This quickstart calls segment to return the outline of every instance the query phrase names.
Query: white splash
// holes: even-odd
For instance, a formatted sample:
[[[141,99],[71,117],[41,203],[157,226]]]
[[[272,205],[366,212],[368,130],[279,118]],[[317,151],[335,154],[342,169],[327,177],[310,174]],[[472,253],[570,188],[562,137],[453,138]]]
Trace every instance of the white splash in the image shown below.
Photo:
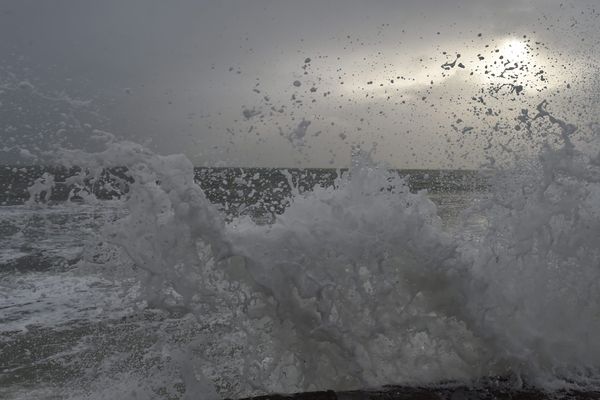
[[[192,314],[205,329],[184,345],[195,361],[191,369],[213,381],[221,395],[246,395],[254,393],[332,388],[343,389],[397,383],[432,382],[448,379],[468,380],[491,375],[513,375],[543,387],[598,387],[600,347],[592,334],[600,327],[597,310],[600,303],[600,206],[599,167],[568,140],[563,147],[545,149],[538,160],[524,162],[519,173],[497,174],[489,197],[474,210],[488,222],[479,241],[446,232],[426,192],[412,194],[399,176],[373,166],[364,155],[357,159],[350,173],[338,179],[334,186],[301,193],[295,189],[291,205],[270,225],[259,225],[244,217],[227,224],[194,182],[192,164],[183,156],[157,156],[135,144],[108,141],[104,151],[90,155],[66,150],[60,157],[76,165],[85,159],[90,169],[127,164],[132,182],[126,199],[127,215],[106,227],[103,235],[143,272],[141,297],[152,307]]]

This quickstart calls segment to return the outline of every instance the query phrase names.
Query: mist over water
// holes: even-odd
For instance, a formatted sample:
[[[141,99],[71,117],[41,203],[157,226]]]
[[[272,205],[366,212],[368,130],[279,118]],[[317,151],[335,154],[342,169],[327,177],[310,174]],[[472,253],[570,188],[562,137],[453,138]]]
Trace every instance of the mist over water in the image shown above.
[[[338,59],[332,64],[325,53],[301,55],[284,88],[256,78],[240,103],[222,110],[236,116],[222,132],[229,139],[202,151],[222,154],[226,167],[208,162],[202,170],[191,154],[170,154],[111,131],[112,120],[105,104],[50,90],[27,74],[4,66],[0,86],[5,161],[0,172],[0,360],[0,397],[15,399],[196,399],[239,398],[276,392],[365,389],[393,385],[479,384],[495,377],[512,389],[530,386],[551,392],[569,390],[600,391],[600,272],[600,131],[596,122],[598,75],[592,67],[563,53],[529,34],[488,37],[474,31],[457,51],[444,50],[443,34],[437,44],[412,70],[393,71],[384,52],[373,56],[368,64]],[[300,168],[255,168],[231,163],[242,142],[249,149],[272,146],[302,163]],[[350,35],[335,39],[356,52],[365,40]],[[581,50],[592,64],[598,54],[593,46]],[[339,144],[327,153],[323,136]],[[243,64],[225,71],[240,76]],[[206,118],[219,127],[224,116]],[[333,168],[348,157],[347,169]],[[434,125],[444,133],[434,137]],[[385,37],[385,25],[376,34]]]

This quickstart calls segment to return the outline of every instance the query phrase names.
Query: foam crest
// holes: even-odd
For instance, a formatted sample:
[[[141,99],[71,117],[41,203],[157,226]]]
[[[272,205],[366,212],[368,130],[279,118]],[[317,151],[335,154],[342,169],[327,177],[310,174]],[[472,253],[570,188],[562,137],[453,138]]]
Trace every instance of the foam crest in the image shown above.
[[[359,158],[348,175],[339,178],[333,186],[302,193],[296,191],[289,207],[270,225],[257,225],[248,217],[225,224],[194,183],[191,164],[181,156],[159,157],[136,150],[131,175],[136,178],[128,196],[129,215],[109,230],[110,236],[146,274],[145,295],[151,304],[169,307],[180,303],[201,321],[208,315],[207,303],[232,311],[218,335],[230,336],[240,350],[236,376],[243,377],[240,392],[374,386],[394,382],[428,382],[444,379],[471,379],[492,375],[513,375],[550,388],[589,385],[595,387],[600,350],[590,334],[599,323],[596,310],[600,300],[597,295],[600,225],[598,165],[568,140],[563,146],[547,147],[537,160],[522,162],[520,173],[498,173],[488,198],[475,211],[488,221],[481,240],[468,240],[445,232],[437,211],[425,192],[411,193],[402,178]],[[218,349],[202,342],[202,352],[214,353]],[[222,355],[212,361],[223,364],[233,361]],[[206,367],[214,375],[224,367]]]
[[[411,193],[403,177],[373,164],[365,153],[356,153],[352,169],[329,186],[306,191],[291,187],[290,205],[269,224],[258,224],[246,216],[227,222],[195,182],[192,163],[181,155],[159,156],[136,144],[116,141],[109,133],[97,135],[104,148],[96,152],[63,149],[55,153],[64,165],[83,167],[68,182],[82,186],[115,165],[127,167],[123,177],[114,177],[128,187],[122,203],[126,211],[103,227],[102,240],[120,249],[122,259],[115,264],[140,280],[140,299],[150,308],[161,309],[173,315],[192,315],[196,329],[167,352],[191,357],[169,357],[169,374],[181,375],[186,395],[212,380],[218,393],[232,396],[275,391],[291,391],[330,388],[345,389],[396,383],[427,383],[449,379],[470,380],[492,375],[514,376],[546,388],[582,387],[597,388],[600,347],[592,335],[600,326],[598,315],[600,270],[600,173],[597,158],[586,155],[572,138],[577,129],[549,114],[542,105],[537,119],[545,119],[559,130],[559,145],[547,145],[536,159],[519,161],[517,170],[494,171],[490,190],[470,212],[485,221],[481,237],[475,239],[447,232],[426,192]],[[31,187],[32,198],[40,200],[55,184],[48,175]],[[158,329],[159,342],[150,353],[163,353],[173,332]]]

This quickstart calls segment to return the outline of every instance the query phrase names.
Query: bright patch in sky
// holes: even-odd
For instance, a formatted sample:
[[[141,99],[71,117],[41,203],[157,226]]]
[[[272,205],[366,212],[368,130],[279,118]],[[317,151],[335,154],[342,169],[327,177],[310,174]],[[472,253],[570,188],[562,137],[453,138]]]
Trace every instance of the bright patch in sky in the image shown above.
[[[515,38],[511,38],[504,41],[500,48],[500,53],[510,60],[517,59],[522,60],[526,60],[529,56],[529,51],[528,47],[525,42]]]

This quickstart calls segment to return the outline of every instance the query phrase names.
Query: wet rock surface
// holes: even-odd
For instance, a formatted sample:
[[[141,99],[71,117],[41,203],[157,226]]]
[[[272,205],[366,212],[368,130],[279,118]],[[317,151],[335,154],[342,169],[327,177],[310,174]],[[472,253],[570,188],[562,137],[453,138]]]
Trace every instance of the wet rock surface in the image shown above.
[[[517,388],[494,381],[484,385],[470,386],[461,385],[443,386],[387,386],[380,389],[345,391],[323,391],[288,394],[275,394],[248,398],[242,400],[481,400],[490,400],[494,399],[509,400],[575,399],[600,399],[600,392],[577,390],[570,391],[564,390],[552,392],[533,387],[526,387]]]

